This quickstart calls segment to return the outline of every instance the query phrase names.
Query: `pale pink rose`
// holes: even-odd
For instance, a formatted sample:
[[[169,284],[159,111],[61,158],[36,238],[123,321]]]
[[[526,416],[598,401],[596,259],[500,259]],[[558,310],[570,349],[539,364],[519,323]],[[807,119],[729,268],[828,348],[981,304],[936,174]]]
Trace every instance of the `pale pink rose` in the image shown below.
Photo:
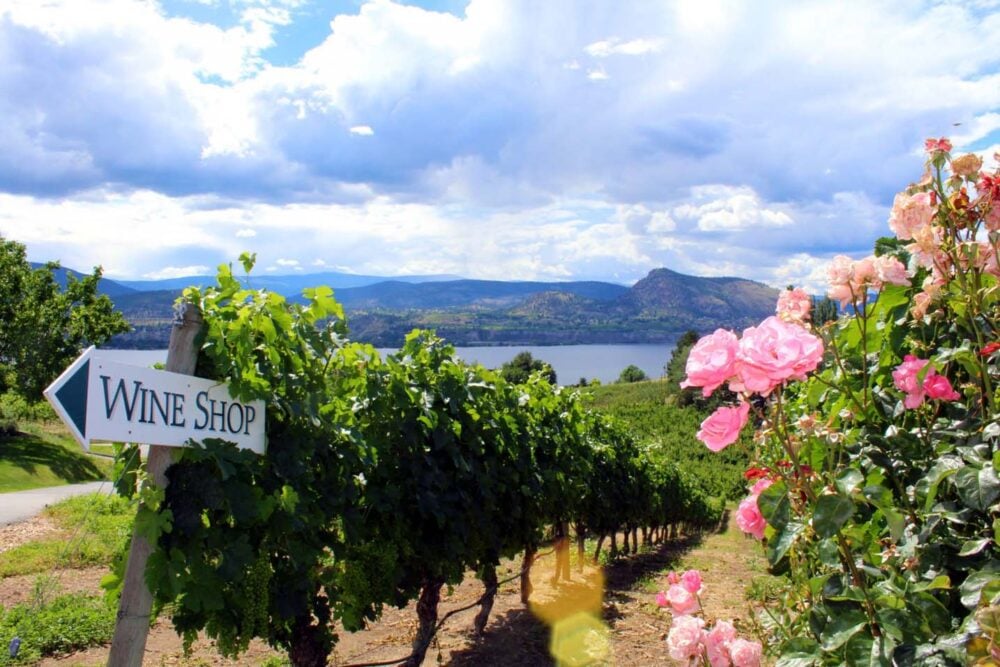
[[[702,585],[702,578],[698,570],[687,570],[681,577],[680,585],[693,594],[696,595],[700,592]]]
[[[929,225],[915,231],[911,238],[914,242],[906,246],[907,251],[913,255],[919,265],[928,268],[933,267],[942,254],[941,247],[942,240],[940,228]]]
[[[680,661],[687,661],[701,655],[703,646],[704,622],[700,617],[686,616],[675,616],[666,640],[670,657]]]
[[[735,364],[736,376],[730,383],[730,388],[738,393],[742,391],[767,395],[786,380],[805,380],[806,374],[816,369],[822,360],[823,346],[822,340],[799,326],[793,325],[772,316],[765,319],[760,325],[746,329],[739,343]]]
[[[696,433],[696,437],[700,440],[713,452],[719,452],[737,440],[741,430],[747,422],[750,407],[748,403],[742,402],[736,407],[719,407],[708,417],[702,422],[700,430]]]
[[[835,285],[831,285],[827,291],[827,296],[834,301],[838,301],[841,308],[845,308],[855,297],[855,293],[853,292],[850,284],[839,284]]]
[[[670,571],[667,576],[668,582],[671,585],[680,583],[680,576],[674,571]]]
[[[970,153],[961,156],[952,160],[950,166],[952,171],[956,176],[965,177],[969,177],[977,173],[982,167],[982,160],[979,156]]]
[[[744,532],[752,535],[758,540],[763,539],[764,533],[766,526],[766,522],[759,510],[757,502],[758,495],[751,495],[739,503],[736,515],[737,526]]]
[[[656,604],[660,607],[665,607],[669,606],[669,602],[664,592],[660,590],[657,594],[655,598]]]
[[[875,267],[874,256],[869,256],[855,262],[853,275],[851,283],[854,288],[856,293],[861,293],[864,289],[866,285],[872,285],[877,288],[877,276]]]
[[[766,477],[763,477],[757,481],[751,489],[750,494],[754,496],[759,496],[763,491],[771,486],[774,482],[774,480]]]
[[[915,319],[923,319],[926,315],[928,308],[934,298],[928,292],[920,292],[913,297],[913,305],[910,310]]]
[[[713,333],[700,339],[692,348],[686,363],[687,378],[681,383],[681,387],[702,387],[703,396],[708,397],[718,387],[727,381],[733,374],[733,367],[738,344],[737,336],[732,332],[722,329],[718,329]]]
[[[777,303],[776,310],[778,317],[785,321],[793,323],[802,323],[810,320],[812,305],[812,298],[801,288],[789,289],[780,292]]]
[[[935,269],[931,274],[925,278],[922,284],[923,291],[933,298],[937,296],[942,288],[946,283],[946,278]]]
[[[940,400],[955,401],[962,397],[955,391],[947,378],[936,373],[932,375],[928,372],[928,377],[926,377],[923,384],[923,388],[928,398],[934,400]]]
[[[987,230],[992,231],[1000,231],[1000,201],[994,200],[983,216],[983,223]]]
[[[762,655],[762,647],[760,643],[746,640],[741,638],[737,638],[732,641],[729,646],[730,655],[734,667],[759,667]]]
[[[925,151],[932,155],[938,152],[950,152],[953,147],[949,139],[942,137],[937,139],[933,138],[929,138],[925,140]]]
[[[904,193],[896,194],[889,218],[889,226],[899,239],[906,240],[913,238],[917,231],[930,225],[935,213],[935,208],[932,204],[930,194],[924,191],[911,196]]]
[[[854,262],[848,257],[844,255],[837,255],[832,260],[827,269],[828,282],[832,285],[847,285],[851,283],[854,272]]]
[[[729,645],[736,637],[736,631],[733,625],[728,621],[720,620],[706,633],[703,641],[711,667],[729,667],[731,663],[729,651]]]
[[[675,615],[684,615],[691,614],[699,610],[700,606],[697,597],[688,590],[681,584],[670,585],[666,597]]]
[[[910,276],[905,266],[897,258],[888,255],[885,255],[874,258],[874,268],[879,281],[888,284],[907,286],[910,284]]]

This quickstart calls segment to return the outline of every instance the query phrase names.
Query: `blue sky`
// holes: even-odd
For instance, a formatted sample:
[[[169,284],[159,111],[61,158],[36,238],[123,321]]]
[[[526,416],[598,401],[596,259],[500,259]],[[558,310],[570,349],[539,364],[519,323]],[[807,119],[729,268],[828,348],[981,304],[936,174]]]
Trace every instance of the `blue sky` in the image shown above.
[[[738,275],[780,285],[796,282],[820,290],[825,260],[838,253],[861,257],[882,233],[893,194],[921,175],[924,137],[951,135],[958,151],[975,150],[990,161],[1000,146],[1000,3],[989,0],[962,2],[778,2],[567,0],[440,0],[404,3],[387,0],[0,0],[0,235],[27,243],[30,257],[82,269],[101,264],[109,277],[136,279],[203,273],[249,249],[258,253],[260,270],[280,273],[340,270],[370,274],[448,273],[490,279],[598,279],[629,283],[660,266],[698,275]]]

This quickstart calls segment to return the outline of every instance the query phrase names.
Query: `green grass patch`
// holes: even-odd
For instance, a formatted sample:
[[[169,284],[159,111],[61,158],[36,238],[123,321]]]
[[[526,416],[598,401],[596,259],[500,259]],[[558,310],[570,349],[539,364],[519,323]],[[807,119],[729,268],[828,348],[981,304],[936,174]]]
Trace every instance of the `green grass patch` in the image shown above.
[[[0,554],[0,577],[46,572],[56,568],[77,568],[110,564],[114,556],[121,551],[130,537],[135,510],[130,501],[119,497],[100,494],[87,494],[65,500],[44,510],[58,526],[66,531],[66,536],[30,542]]]
[[[111,459],[88,456],[60,424],[47,422],[21,422],[19,431],[12,435],[0,438],[0,493],[52,486],[108,479],[113,465]]]
[[[36,596],[36,600],[16,605],[9,609],[0,608],[0,639],[5,647],[15,637],[20,638],[20,649],[16,658],[11,658],[6,650],[0,653],[0,665],[36,664],[42,657],[76,651],[92,646],[104,644],[110,641],[114,630],[116,609],[101,596],[81,594],[69,594],[48,600],[43,596]]]

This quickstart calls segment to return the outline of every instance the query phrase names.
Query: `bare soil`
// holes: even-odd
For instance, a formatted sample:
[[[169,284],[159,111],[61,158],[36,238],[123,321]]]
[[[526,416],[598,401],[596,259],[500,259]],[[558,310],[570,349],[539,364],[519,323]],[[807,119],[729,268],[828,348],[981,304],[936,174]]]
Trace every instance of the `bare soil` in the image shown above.
[[[478,606],[448,618],[422,664],[464,667],[554,666],[550,651],[552,621],[584,608],[600,609],[600,617],[608,630],[609,644],[606,659],[595,664],[648,666],[670,664],[663,641],[670,624],[670,613],[655,606],[655,593],[665,588],[667,571],[700,568],[706,585],[702,598],[708,622],[724,617],[746,628],[749,608],[743,594],[749,582],[764,571],[759,545],[745,539],[735,527],[726,525],[719,532],[676,539],[603,567],[589,565],[578,571],[575,558],[570,580],[553,584],[554,556],[546,555],[533,565],[532,580],[535,587],[529,609],[521,604],[518,580],[501,585],[484,636],[475,638],[472,627]],[[339,667],[406,658],[417,627],[414,603],[403,609],[387,608],[379,621],[360,633],[342,632],[329,664]],[[152,626],[143,665],[158,666],[259,665],[280,655],[257,641],[236,661],[220,658],[209,640],[198,641],[190,655],[184,656],[181,641],[164,618]],[[483,593],[482,584],[469,573],[461,584],[443,593],[438,617],[476,602]],[[103,571],[99,569],[55,572],[65,590],[97,590]],[[101,647],[41,662],[43,666],[105,665],[109,648]],[[30,593],[32,577],[11,577],[0,582],[0,603],[8,605],[24,600],[24,590]],[[521,561],[504,562],[497,572],[501,581],[518,573]]]

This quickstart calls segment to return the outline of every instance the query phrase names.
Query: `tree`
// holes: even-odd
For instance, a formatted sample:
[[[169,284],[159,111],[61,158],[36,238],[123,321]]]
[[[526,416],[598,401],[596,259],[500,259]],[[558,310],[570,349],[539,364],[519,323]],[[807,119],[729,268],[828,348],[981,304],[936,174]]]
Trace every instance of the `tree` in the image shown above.
[[[668,380],[672,388],[679,388],[679,383],[684,380],[686,362],[691,349],[698,340],[700,335],[695,331],[689,330],[678,339],[670,358],[664,370]]]
[[[814,300],[811,316],[811,320],[815,326],[820,326],[828,322],[836,321],[838,317],[837,303],[828,297],[818,300]]]
[[[527,351],[521,351],[510,361],[505,363],[501,366],[500,373],[505,380],[514,384],[525,384],[532,372],[539,371],[554,386],[557,382],[557,375],[550,365],[539,359],[534,359],[531,353]]]
[[[619,383],[633,383],[647,380],[648,378],[644,371],[634,364],[628,366],[621,371],[618,380]]]
[[[61,288],[55,274],[59,263],[51,263],[34,270],[27,260],[24,245],[0,237],[0,389],[13,390],[29,400],[40,400],[44,389],[87,345],[100,345],[116,334],[128,331],[129,325],[107,296],[97,293],[102,272],[98,266],[92,274],[77,278],[67,272],[65,289]]]

